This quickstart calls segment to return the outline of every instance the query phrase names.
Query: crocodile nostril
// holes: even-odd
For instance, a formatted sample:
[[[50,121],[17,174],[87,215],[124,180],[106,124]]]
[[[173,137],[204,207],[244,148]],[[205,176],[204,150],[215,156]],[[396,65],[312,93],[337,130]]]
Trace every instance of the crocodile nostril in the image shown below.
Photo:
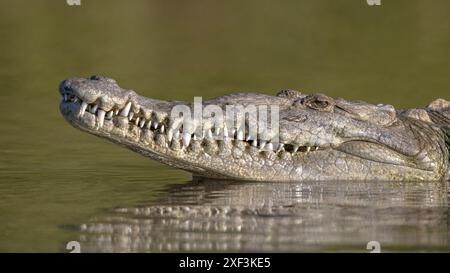
[[[61,82],[59,86],[59,90],[62,91],[70,91],[69,82],[66,80],[65,80]]]

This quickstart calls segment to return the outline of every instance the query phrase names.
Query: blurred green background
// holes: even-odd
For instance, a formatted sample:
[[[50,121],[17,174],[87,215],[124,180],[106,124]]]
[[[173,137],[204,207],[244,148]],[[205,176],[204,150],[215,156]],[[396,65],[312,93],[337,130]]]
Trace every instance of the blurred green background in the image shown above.
[[[363,0],[291,0],[287,1],[247,0],[210,1],[206,0],[172,1],[161,0],[155,1],[81,0],[81,6],[68,6],[65,0],[0,0],[0,97],[2,113],[0,122],[0,251],[62,251],[65,241],[75,238],[73,232],[60,226],[79,223],[102,210],[121,205],[131,205],[154,198],[168,185],[190,180],[189,174],[169,168],[71,128],[59,114],[57,85],[68,76],[106,75],[117,80],[121,86],[155,98],[192,100],[193,96],[213,97],[235,91],[256,91],[272,94],[283,88],[297,89],[306,92],[322,92],[335,97],[364,100],[374,103],[389,103],[399,108],[423,106],[437,97],[449,99],[450,81],[450,0],[410,0],[382,1],[382,6],[372,7]]]

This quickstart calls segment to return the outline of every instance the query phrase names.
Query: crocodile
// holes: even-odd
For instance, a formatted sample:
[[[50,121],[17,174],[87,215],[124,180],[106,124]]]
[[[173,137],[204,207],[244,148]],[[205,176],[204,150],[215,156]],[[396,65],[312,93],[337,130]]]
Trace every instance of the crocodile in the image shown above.
[[[448,180],[450,176],[449,151],[450,143],[450,102],[444,99],[433,100],[427,107],[397,110],[392,105],[382,104],[376,105],[361,101],[351,101],[340,98],[335,99],[321,93],[306,94],[292,89],[281,90],[274,96],[257,93],[234,93],[203,101],[202,106],[215,105],[222,109],[232,105],[278,106],[278,132],[276,142],[271,139],[272,135],[259,134],[251,138],[243,127],[227,127],[227,123],[208,125],[204,122],[195,124],[190,127],[179,125],[183,117],[170,115],[176,105],[183,105],[190,109],[194,108],[194,103],[149,98],[139,95],[133,90],[120,87],[114,79],[95,75],[88,78],[71,77],[61,82],[58,89],[61,96],[60,110],[64,118],[73,126],[81,130],[105,139],[160,162],[192,173],[194,177],[251,181],[307,181],[311,180],[330,181],[342,180],[393,181],[437,181]],[[245,123],[248,127],[252,121],[249,117]],[[221,140],[212,136],[222,136]],[[198,135],[197,127],[202,129]]]

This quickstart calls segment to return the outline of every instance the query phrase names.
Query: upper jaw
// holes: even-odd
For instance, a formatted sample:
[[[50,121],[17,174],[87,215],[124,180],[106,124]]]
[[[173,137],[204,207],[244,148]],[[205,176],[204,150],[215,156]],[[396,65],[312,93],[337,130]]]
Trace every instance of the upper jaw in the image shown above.
[[[90,79],[78,78],[70,78],[64,81],[60,84],[59,91],[61,95],[61,110],[64,115],[69,107],[68,105],[72,102],[72,113],[74,106],[78,106],[78,111],[75,118],[81,119],[87,111],[97,116],[96,124],[98,129],[102,128],[105,120],[111,120],[115,116],[127,118],[131,121],[136,121],[140,127],[155,125],[165,122],[173,103],[167,101],[147,98],[138,95],[133,90],[123,89],[113,80],[108,78],[96,76],[92,76]],[[146,124],[141,122],[145,120]]]

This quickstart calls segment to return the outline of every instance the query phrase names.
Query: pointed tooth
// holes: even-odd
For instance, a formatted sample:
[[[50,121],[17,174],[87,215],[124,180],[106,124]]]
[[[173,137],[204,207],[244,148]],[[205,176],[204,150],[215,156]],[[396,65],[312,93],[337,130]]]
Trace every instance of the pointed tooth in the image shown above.
[[[237,135],[237,139],[240,140],[244,140],[244,132],[242,130],[238,130]]]
[[[205,133],[207,134],[206,137],[209,141],[210,140],[213,138],[211,129],[207,129],[209,130]]]
[[[260,143],[260,149],[263,149],[265,147],[266,143],[266,141],[265,140],[261,140]]]
[[[283,143],[279,143],[278,150],[279,151],[280,151],[284,150],[284,144]]]
[[[86,111],[88,104],[84,101],[83,101],[81,106],[80,113],[80,114],[78,115],[83,116],[85,111]]]
[[[252,145],[253,147],[257,147],[257,140],[252,140],[251,146]]]
[[[95,114],[98,108],[98,105],[94,105],[90,110],[91,113],[94,114]]]
[[[73,103],[79,102],[78,101],[78,97],[76,97],[73,99]]]
[[[272,151],[273,149],[273,144],[272,143],[268,143],[265,147],[267,148],[265,149]]]
[[[310,152],[311,148],[312,147],[308,146],[307,145],[306,152]]]
[[[146,124],[146,129],[151,129],[152,122],[150,119]]]
[[[134,116],[134,112],[130,112],[128,118],[130,122]]]
[[[299,145],[295,145],[294,143],[293,148],[293,152],[297,152],[299,148]]]
[[[316,151],[320,148],[318,146],[314,146],[312,150],[315,151]]]
[[[173,134],[174,139],[179,139],[180,135],[180,131],[176,130],[178,131],[175,131],[174,136]]]
[[[172,141],[174,132],[172,128],[170,128],[167,133],[169,143],[170,142]]]
[[[215,134],[216,136],[220,136],[221,128],[220,127],[216,127],[215,130]]]
[[[135,121],[135,122],[136,127],[139,123],[140,119],[138,116]]]
[[[124,117],[127,117],[129,114],[131,107],[131,102],[128,102],[124,108],[120,111],[120,115]]]
[[[112,119],[113,113],[112,109],[111,111],[107,112],[106,117],[108,119]]]
[[[159,124],[156,120],[153,124],[153,129],[155,129],[155,131],[158,127]]]
[[[229,134],[228,136],[228,129],[226,125],[224,125],[223,132],[223,134],[224,138],[228,138]]]
[[[69,99],[68,98],[67,94],[62,95],[64,96],[64,100],[65,102]]]
[[[197,139],[197,137],[195,133],[192,138],[195,142]]]
[[[163,133],[164,133],[165,129],[165,126],[163,125],[161,125],[160,132]]]
[[[272,143],[273,145],[273,149],[274,151],[278,149],[279,145],[279,143]]]
[[[145,123],[145,119],[143,118],[140,120],[139,127],[143,128]]]
[[[114,115],[119,115],[119,109],[115,109],[114,111]]]
[[[183,141],[183,145],[186,147],[188,147],[190,143],[191,138],[191,134],[187,133],[183,133],[182,139]]]
[[[98,124],[100,128],[103,127],[105,114],[105,111],[101,109],[99,109],[98,112]]]

